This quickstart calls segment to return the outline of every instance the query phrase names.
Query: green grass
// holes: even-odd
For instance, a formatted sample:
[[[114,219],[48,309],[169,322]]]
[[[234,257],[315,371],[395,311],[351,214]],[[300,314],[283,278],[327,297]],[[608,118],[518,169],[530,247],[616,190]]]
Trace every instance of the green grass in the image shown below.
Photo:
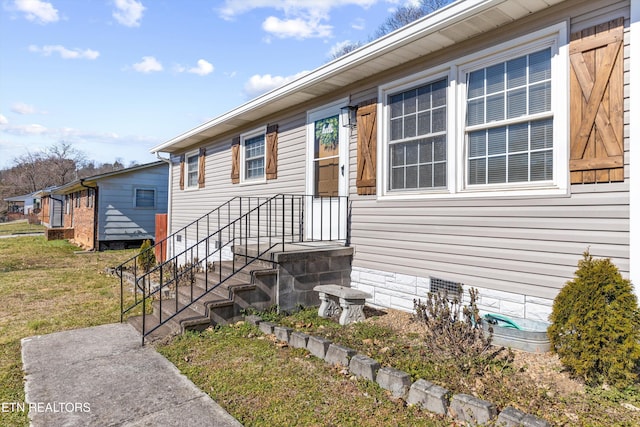
[[[118,264],[132,255],[133,251],[117,251],[74,255],[78,248],[64,241],[46,241],[42,236],[0,239],[0,336],[0,402],[25,402],[20,340],[25,337],[115,322],[119,321],[119,279],[104,273],[104,268]],[[0,426],[28,426],[27,414],[19,412],[0,413]]]
[[[309,355],[305,350],[282,347],[267,339],[254,327],[246,324],[237,325],[208,330],[201,334],[187,334],[176,339],[167,345],[160,346],[159,350],[199,387],[231,413],[245,426],[318,426],[447,426],[452,424],[443,417],[405,406],[402,401],[393,399],[375,384],[361,379],[356,379],[337,368]]]
[[[27,220],[22,220],[18,221],[14,221],[6,223],[0,223],[0,236],[5,235],[17,234],[38,233],[44,232],[45,228],[44,226],[40,225],[29,224]]]

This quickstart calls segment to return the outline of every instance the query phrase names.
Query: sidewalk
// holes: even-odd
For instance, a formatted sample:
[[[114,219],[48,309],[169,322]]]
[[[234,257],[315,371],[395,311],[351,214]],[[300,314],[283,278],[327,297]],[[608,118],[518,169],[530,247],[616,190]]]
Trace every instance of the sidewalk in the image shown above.
[[[150,346],[142,347],[139,334],[129,324],[110,324],[95,327],[26,338],[22,339],[22,352],[23,368],[26,374],[25,394],[27,402],[31,404],[30,420],[32,426],[205,426],[236,427],[241,425],[206,394],[200,390],[168,361]]]

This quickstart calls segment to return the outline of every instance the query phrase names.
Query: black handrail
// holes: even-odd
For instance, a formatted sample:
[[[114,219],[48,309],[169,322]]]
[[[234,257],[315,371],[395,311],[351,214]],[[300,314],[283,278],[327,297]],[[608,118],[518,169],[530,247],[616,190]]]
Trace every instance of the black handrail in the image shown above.
[[[347,223],[336,214],[337,228],[334,222],[334,213],[347,212],[348,198],[340,196],[323,197],[289,194],[279,194],[271,197],[235,197],[189,225],[196,225],[196,241],[189,246],[187,236],[188,226],[182,228],[176,233],[184,233],[185,249],[176,254],[175,233],[154,246],[173,239],[171,257],[138,276],[138,261],[140,254],[117,267],[121,281],[121,318],[138,306],[142,305],[142,319],[143,345],[145,337],[231,278],[281,243],[283,252],[286,244],[303,242],[333,240],[349,242]],[[124,284],[127,264],[133,264],[134,304],[124,308]],[[223,277],[221,267],[214,285],[210,287],[210,266],[222,265],[224,250],[232,259],[230,275]],[[146,319],[147,301],[157,299],[159,306],[159,323],[147,330]],[[164,290],[175,288],[175,309],[165,316],[163,312]],[[190,286],[188,301],[180,308],[178,285],[186,278]],[[194,296],[194,286],[196,274],[204,273],[204,292]],[[199,240],[198,221],[207,218],[207,236]],[[244,247],[243,262],[236,264],[236,247]],[[231,210],[233,201],[238,201],[239,214],[232,219]],[[215,216],[217,228],[213,233],[209,232],[211,215]],[[221,211],[225,208],[227,217],[221,226]],[[255,255],[249,255],[249,246],[256,244]],[[155,287],[151,283],[152,275],[160,278]],[[319,233],[315,224],[320,215]],[[306,217],[312,220],[305,225]],[[328,237],[325,232],[327,226],[329,230]],[[328,215],[328,224],[323,224]],[[204,250],[204,258],[199,256]]]

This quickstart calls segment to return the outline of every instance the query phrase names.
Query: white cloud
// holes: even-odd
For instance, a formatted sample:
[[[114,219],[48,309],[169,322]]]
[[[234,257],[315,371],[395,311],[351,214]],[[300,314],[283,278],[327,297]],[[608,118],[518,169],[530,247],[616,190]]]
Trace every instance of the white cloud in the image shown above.
[[[15,0],[14,7],[19,11],[25,13],[27,20],[36,22],[42,24],[53,22],[57,22],[59,19],[58,12],[51,3],[39,0]]]
[[[11,111],[15,113],[25,115],[34,114],[36,113],[36,109],[31,105],[30,105],[23,103],[16,103],[11,107]]]
[[[210,63],[203,59],[201,59],[197,61],[197,66],[189,69],[188,72],[202,76],[208,75],[214,71],[214,66]]]
[[[219,11],[221,17],[226,20],[231,20],[240,15],[259,8],[269,8],[284,12],[284,17],[269,16],[262,24],[262,28],[267,32],[279,38],[294,37],[292,38],[331,37],[333,27],[327,24],[330,18],[330,11],[335,8],[348,5],[354,5],[367,8],[381,0],[307,0],[303,1],[295,0],[226,0],[224,6]]]
[[[258,8],[268,8],[281,10],[288,15],[295,15],[301,13],[309,13],[315,11],[321,11],[325,13],[337,7],[349,5],[355,5],[366,9],[381,0],[307,0],[303,1],[297,0],[226,0],[224,6],[219,9],[220,16],[224,19],[232,19],[237,16]]]
[[[263,22],[262,27],[265,31],[279,38],[296,38],[300,39],[330,37],[332,34],[332,26],[321,24],[319,19],[313,19],[307,20],[300,18],[282,20],[276,17],[270,16]]]
[[[260,95],[294,80],[308,73],[308,71],[303,71],[292,76],[282,77],[284,76],[273,76],[269,74],[263,75],[255,75],[251,77],[244,87],[244,91],[246,95],[252,98]]]
[[[357,18],[352,22],[351,27],[354,29],[360,31],[365,29],[366,27],[366,22],[364,19],[360,18]]]
[[[163,70],[163,66],[157,59],[152,56],[144,56],[141,62],[133,64],[134,70],[139,72],[144,73],[158,72]]]
[[[4,116],[5,115],[0,114],[0,125],[5,125],[9,123],[8,119]]]
[[[33,45],[29,45],[29,51],[37,53],[40,53],[45,56],[50,56],[54,53],[58,53],[62,59],[83,59],[94,60],[98,58],[100,54],[99,52],[91,49],[82,50],[78,48],[70,49],[60,45],[47,45],[40,47]]]
[[[142,3],[135,0],[115,0],[114,4],[116,8],[112,15],[120,24],[130,27],[136,27],[140,26],[140,22],[145,8]]]

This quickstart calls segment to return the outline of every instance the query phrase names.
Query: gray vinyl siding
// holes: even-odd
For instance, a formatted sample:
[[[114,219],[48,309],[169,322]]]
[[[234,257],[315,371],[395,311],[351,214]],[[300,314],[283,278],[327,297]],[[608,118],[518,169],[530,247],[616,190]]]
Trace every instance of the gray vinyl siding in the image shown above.
[[[292,194],[305,194],[306,130],[306,113],[302,112],[291,117],[279,118],[268,121],[272,124],[278,123],[278,154],[277,179],[256,183],[231,184],[231,141],[235,134],[217,141],[211,141],[206,145],[207,151],[205,166],[205,186],[202,188],[179,190],[180,170],[179,163],[172,166],[172,183],[171,232],[178,230],[236,196],[270,196],[281,193]],[[246,132],[267,124],[259,123],[247,128]]]
[[[167,192],[168,176],[168,166],[160,165],[155,167],[131,172],[102,179],[98,182],[98,241],[119,241],[149,239],[155,239],[155,213],[167,213],[168,196]],[[155,189],[156,204],[155,208],[135,208],[135,188]]]
[[[379,86],[425,70],[434,68],[463,56],[569,19],[571,33],[618,17],[625,16],[625,183],[571,185],[569,197],[481,197],[386,200],[373,196],[358,196],[355,185],[357,168],[356,130],[351,131],[349,161],[351,213],[351,243],[355,248],[352,266],[419,277],[435,276],[472,286],[545,298],[554,298],[560,288],[572,277],[582,253],[588,249],[594,256],[611,258],[626,277],[629,271],[629,52],[628,45],[629,1],[568,1],[484,35],[416,60],[397,69],[391,67],[384,73],[336,91],[335,96],[302,105],[297,110],[285,113],[280,117],[267,117],[263,123],[250,123],[242,132],[278,122],[278,178],[261,184],[231,184],[231,140],[241,132],[207,142],[205,189],[179,190],[179,164],[172,165],[171,231],[178,230],[236,195],[258,195],[265,196],[283,193],[304,194],[306,177],[306,111],[350,95],[352,104],[377,98]],[[378,145],[383,144],[382,136],[378,134]]]
[[[598,2],[569,2],[528,20],[528,25],[519,22],[515,31],[520,34],[550,25],[571,14],[571,33],[621,16],[625,16],[625,182],[603,184],[571,185],[569,197],[525,198],[514,199],[502,198],[406,200],[400,201],[380,200],[373,196],[358,196],[355,191],[355,175],[351,176],[352,223],[351,236],[356,252],[352,266],[419,277],[438,277],[462,283],[466,285],[551,299],[573,274],[584,251],[588,249],[593,256],[611,258],[626,277],[629,271],[629,143],[628,133],[629,115],[628,29],[629,2]],[[356,160],[355,139],[352,138],[351,170],[355,172]],[[361,100],[377,97],[377,91],[371,90],[358,94]],[[516,36],[505,32],[492,39],[498,42]],[[421,66],[417,65],[402,75],[408,75],[419,70]],[[491,34],[482,39],[491,40]]]

